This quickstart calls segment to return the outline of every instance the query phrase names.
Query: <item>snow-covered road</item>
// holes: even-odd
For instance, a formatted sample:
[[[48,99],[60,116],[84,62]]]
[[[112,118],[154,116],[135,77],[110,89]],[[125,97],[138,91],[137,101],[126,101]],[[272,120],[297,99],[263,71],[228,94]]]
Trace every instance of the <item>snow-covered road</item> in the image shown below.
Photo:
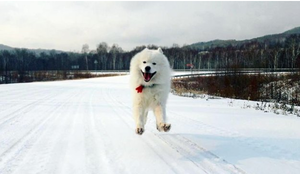
[[[186,98],[175,96],[170,94],[167,111],[168,119],[172,126],[171,132],[161,133],[156,130],[154,116],[150,112],[145,133],[141,136],[135,134],[131,108],[131,98],[127,76],[81,80],[0,85],[0,174],[31,174],[35,173],[48,174],[73,174],[114,173],[119,174],[128,173],[132,174],[175,173],[224,174],[228,173],[237,174],[264,174],[268,173],[277,174],[300,174],[300,118],[293,116],[276,115],[272,113],[266,113],[252,109],[242,109],[243,101],[235,101],[229,105],[230,99],[219,99],[211,100]]]

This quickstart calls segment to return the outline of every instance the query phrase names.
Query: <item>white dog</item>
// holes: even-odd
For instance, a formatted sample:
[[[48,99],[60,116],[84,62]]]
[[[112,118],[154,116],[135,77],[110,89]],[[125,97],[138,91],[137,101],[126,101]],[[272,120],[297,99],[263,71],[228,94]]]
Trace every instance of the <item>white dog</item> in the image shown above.
[[[136,124],[136,133],[141,135],[144,131],[144,127],[147,120],[148,111],[153,110],[156,120],[157,129],[160,131],[164,131],[166,132],[170,130],[171,124],[166,124],[166,104],[168,96],[170,89],[170,73],[171,71],[169,63],[166,57],[160,47],[156,50],[150,50],[146,48],[144,50],[136,54],[132,59],[130,63],[130,80],[133,96],[133,111],[134,117]]]

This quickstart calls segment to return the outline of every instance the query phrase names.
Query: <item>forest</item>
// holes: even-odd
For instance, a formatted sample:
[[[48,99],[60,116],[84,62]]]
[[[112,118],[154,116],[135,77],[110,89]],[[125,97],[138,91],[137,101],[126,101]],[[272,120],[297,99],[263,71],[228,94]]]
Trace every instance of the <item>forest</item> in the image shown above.
[[[214,45],[198,48],[187,45],[181,47],[177,44],[174,44],[170,47],[151,45],[138,46],[130,51],[124,51],[117,43],[110,46],[105,42],[98,44],[95,50],[90,50],[88,44],[83,44],[81,53],[69,52],[64,52],[52,50],[47,52],[37,53],[28,49],[0,50],[0,83],[6,83],[32,81],[29,77],[30,72],[36,72],[55,71],[59,72],[84,71],[128,70],[131,58],[138,52],[146,47],[153,49],[160,47],[169,60],[171,68],[183,70],[192,68],[195,70],[223,70],[245,68],[263,68],[271,71],[275,71],[279,69],[285,68],[297,71],[300,67],[300,34],[290,34],[283,38],[270,40],[270,39],[261,40],[255,39],[245,41],[240,44]]]

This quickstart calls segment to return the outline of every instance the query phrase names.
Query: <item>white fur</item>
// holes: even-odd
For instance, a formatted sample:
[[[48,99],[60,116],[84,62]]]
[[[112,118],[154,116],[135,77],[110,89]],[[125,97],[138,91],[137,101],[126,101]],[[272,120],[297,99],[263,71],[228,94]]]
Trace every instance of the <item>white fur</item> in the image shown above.
[[[147,119],[147,115],[149,110],[153,110],[154,114],[156,117],[157,130],[162,131],[169,131],[171,125],[166,123],[166,104],[168,96],[170,89],[170,73],[171,71],[169,63],[167,59],[160,48],[156,50],[150,50],[146,48],[144,50],[136,54],[132,59],[130,65],[130,82],[132,91],[133,99],[133,113],[136,124],[136,133],[141,134],[144,132],[144,127],[146,123]],[[145,67],[147,66],[151,67],[150,73],[156,73],[149,82],[145,82],[143,75],[141,71],[145,72]],[[142,93],[138,93],[136,88],[141,85],[145,86]]]

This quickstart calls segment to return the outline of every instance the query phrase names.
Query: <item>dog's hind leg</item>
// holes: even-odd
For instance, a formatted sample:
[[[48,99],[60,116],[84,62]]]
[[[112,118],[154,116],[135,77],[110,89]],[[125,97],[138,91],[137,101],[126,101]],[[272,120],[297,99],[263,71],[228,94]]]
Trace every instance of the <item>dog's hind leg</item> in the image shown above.
[[[165,107],[164,107],[161,104],[157,105],[154,109],[154,113],[156,117],[156,120],[157,130],[160,131],[168,132],[170,130],[171,126],[171,124],[167,124],[166,121],[166,112]]]

